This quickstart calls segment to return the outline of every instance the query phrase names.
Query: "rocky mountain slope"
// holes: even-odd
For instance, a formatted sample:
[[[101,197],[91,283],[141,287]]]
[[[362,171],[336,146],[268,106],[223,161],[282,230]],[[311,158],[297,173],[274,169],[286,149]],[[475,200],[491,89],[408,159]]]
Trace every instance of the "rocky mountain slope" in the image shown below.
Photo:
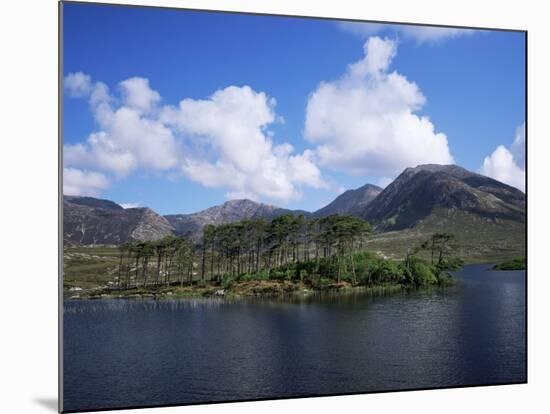
[[[216,206],[191,214],[182,214],[166,215],[165,217],[174,228],[176,233],[181,235],[190,236],[200,235],[204,226],[209,224],[218,225],[247,219],[262,218],[269,220],[281,215],[288,214],[292,214],[296,215],[301,214],[309,215],[310,213],[300,210],[289,210],[266,204],[256,202],[246,199],[228,201],[220,205]]]
[[[457,166],[422,165],[414,168],[408,168],[380,193],[367,207],[362,216],[374,225],[375,232],[367,243],[367,248],[395,258],[403,258],[409,248],[419,245],[436,232],[447,232],[456,235],[452,245],[456,255],[470,262],[492,262],[526,255],[526,203],[525,194],[514,188],[490,178],[466,170]]]
[[[63,231],[65,243],[89,245],[94,244],[120,244],[130,240],[155,240],[173,233],[174,229],[166,219],[148,208],[133,208],[125,209],[111,201],[87,197],[64,196],[63,205]]]
[[[346,191],[337,197],[329,204],[313,213],[313,217],[323,217],[335,214],[348,214],[357,216],[361,216],[368,204],[372,201],[382,192],[382,188],[371,184],[368,184],[356,189]]]
[[[297,210],[290,210],[247,200],[234,200],[191,214],[176,214],[163,217],[148,208],[124,209],[114,202],[87,197],[64,197],[64,239],[66,243],[86,245],[101,244],[119,244],[129,240],[154,240],[170,234],[177,234],[199,238],[205,225],[210,224],[217,225],[246,219],[261,218],[269,220],[284,214],[303,214],[310,217],[321,217],[333,214],[353,214],[368,220],[375,228],[367,243],[369,249],[397,258],[403,258],[408,249],[418,245],[435,232],[449,232],[456,235],[455,247],[458,255],[471,261],[488,261],[525,255],[525,242],[526,201],[524,193],[505,184],[454,165],[421,165],[414,168],[407,168],[389,185],[384,189],[368,184],[358,189],[346,191],[325,207],[313,213]]]
[[[377,226],[382,230],[399,230],[414,227],[427,218],[434,212],[444,210],[449,217],[455,212],[460,212],[492,221],[512,221],[520,223],[525,222],[525,195],[521,191],[493,179],[469,171],[455,165],[439,165],[429,164],[406,169],[367,206],[361,216]]]

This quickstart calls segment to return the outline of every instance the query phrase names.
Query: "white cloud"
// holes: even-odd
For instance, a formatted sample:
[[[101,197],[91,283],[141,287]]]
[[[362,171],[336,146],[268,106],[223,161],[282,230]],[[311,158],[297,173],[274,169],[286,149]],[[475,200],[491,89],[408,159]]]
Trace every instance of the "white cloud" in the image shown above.
[[[509,149],[500,144],[490,156],[485,157],[483,164],[480,170],[481,173],[488,176],[517,188],[524,192],[525,188],[525,123],[516,129],[516,138]]]
[[[378,77],[387,70],[397,51],[396,42],[386,39],[384,40],[378,37],[371,37],[364,45],[365,58],[353,64],[349,65],[349,69],[348,80],[355,81],[353,80],[359,81],[364,80],[367,76]]]
[[[148,112],[152,109],[154,105],[160,101],[160,95],[157,91],[150,89],[148,79],[138,77],[134,77],[124,81],[119,84],[123,92],[124,105],[142,112]]]
[[[473,34],[475,31],[471,29],[452,28],[425,26],[413,26],[405,25],[400,27],[400,30],[406,37],[410,37],[414,39],[419,43],[436,43],[446,39],[469,35]]]
[[[76,168],[63,168],[63,195],[88,196],[97,196],[110,185],[109,180],[105,175],[97,172],[84,171]]]
[[[346,74],[338,80],[331,82],[322,82],[309,98],[306,110],[305,135],[308,140],[317,145],[316,154],[321,164],[334,169],[355,174],[381,177],[393,177],[407,167],[428,163],[450,164],[454,162],[448,146],[447,137],[442,133],[436,133],[434,126],[427,116],[419,116],[415,112],[422,108],[426,100],[417,85],[398,73],[388,71],[391,62],[397,51],[396,41],[371,36],[364,46],[365,57],[349,66]]]
[[[119,83],[120,100],[111,95],[107,86],[101,82],[91,83],[89,76],[85,75],[90,83],[88,94],[90,107],[99,128],[90,134],[84,143],[64,145],[64,165],[68,167],[100,171],[118,178],[124,177],[139,169],[173,172],[179,170],[187,177],[206,186],[225,188],[229,198],[244,197],[254,199],[268,198],[283,201],[300,197],[303,186],[322,188],[327,186],[315,162],[315,154],[308,150],[297,154],[289,143],[278,144],[274,142],[274,132],[268,128],[272,124],[285,122],[274,111],[276,101],[262,92],[257,92],[247,86],[240,87],[232,86],[217,91],[205,100],[183,99],[177,107],[159,105],[161,98],[159,93],[151,89],[147,79],[134,77]]]
[[[89,102],[100,130],[96,132],[91,133],[85,143],[64,146],[64,162],[66,166],[72,166],[92,168],[111,173],[120,178],[128,175],[139,168],[154,170],[167,170],[177,166],[179,147],[170,129],[166,127],[155,117],[143,114],[151,109],[152,105],[160,99],[158,92],[150,89],[148,81],[141,78],[131,78],[119,84],[123,94],[123,104],[117,108],[113,108],[114,99],[109,93],[108,87],[100,82],[95,83],[90,90]]]
[[[102,119],[100,115],[104,113],[109,113],[111,110],[111,103],[114,101],[110,94],[108,86],[102,82],[96,82],[93,86],[90,91],[89,101],[90,105],[94,111],[96,117],[99,116],[98,120],[100,123]]]
[[[125,209],[134,208],[136,208],[141,207],[141,203],[137,202],[131,202],[129,203],[118,203],[119,205]]]
[[[177,166],[178,147],[171,130],[157,120],[141,116],[138,111],[125,107],[121,107],[112,113],[108,122],[104,123],[102,133],[90,136],[89,143],[94,150],[98,150],[109,161],[115,160],[121,156],[126,157],[127,162],[116,163],[105,162],[105,166],[122,175],[126,175],[134,168],[140,167],[153,170],[166,170]]]
[[[516,133],[514,141],[511,147],[511,151],[513,155],[514,159],[517,164],[521,169],[525,169],[525,122],[516,129]]]
[[[274,109],[276,101],[262,92],[257,92],[246,86],[241,87],[232,86],[217,91],[207,100],[183,99],[177,107],[165,107],[161,118],[164,122],[176,128],[180,133],[191,138],[202,145],[202,154],[195,150],[192,156],[187,155],[183,160],[182,171],[191,179],[209,187],[221,187],[229,189],[228,197],[257,199],[263,197],[284,201],[301,196],[300,187],[305,186],[320,188],[326,185],[322,179],[320,171],[313,161],[313,154],[310,150],[296,155],[292,146],[287,143],[277,145],[273,143],[268,128],[277,119]]]
[[[72,73],[65,76],[63,82],[64,88],[71,97],[78,97],[87,96],[91,92],[92,88],[91,80],[90,76],[80,72]]]
[[[341,29],[365,39],[373,35],[384,31],[389,32],[415,40],[419,44],[427,43],[432,44],[438,43],[446,39],[455,38],[461,36],[471,35],[477,31],[471,29],[453,28],[413,25],[392,24],[352,22],[339,22],[338,25]]]
[[[104,131],[91,133],[85,144],[64,145],[64,165],[71,166],[76,166],[100,169],[114,174],[120,178],[128,175],[137,168],[137,163],[136,158],[132,152],[124,150],[114,141],[108,133]]]

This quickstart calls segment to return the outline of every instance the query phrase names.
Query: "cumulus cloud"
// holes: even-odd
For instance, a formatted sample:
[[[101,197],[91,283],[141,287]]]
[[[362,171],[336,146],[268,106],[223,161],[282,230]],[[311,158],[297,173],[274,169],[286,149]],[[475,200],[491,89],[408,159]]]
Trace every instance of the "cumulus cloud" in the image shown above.
[[[107,86],[100,82],[95,83],[89,90],[89,103],[100,130],[91,133],[85,143],[64,145],[64,162],[66,166],[73,166],[93,168],[111,173],[120,178],[128,175],[139,168],[154,170],[167,170],[177,165],[178,147],[177,142],[171,130],[164,126],[157,118],[143,114],[150,110],[153,104],[160,100],[160,95],[150,88],[147,80],[140,78],[131,78],[119,84],[123,94],[122,104],[117,108],[113,107],[115,100],[110,94]]]
[[[159,102],[161,98],[159,93],[149,87],[149,81],[146,79],[138,77],[134,77],[123,81],[119,84],[123,92],[124,105],[142,112],[149,112],[155,104]]]
[[[81,72],[77,72],[75,73],[71,73],[64,77],[64,88],[71,97],[78,97],[87,96],[91,92],[92,88],[91,77]]]
[[[166,107],[160,118],[168,125],[173,126],[185,136],[192,137],[203,145],[204,154],[194,153],[192,157],[183,157],[182,171],[191,179],[209,187],[221,187],[229,189],[228,198],[253,198],[265,197],[284,201],[301,196],[300,187],[304,185],[317,188],[325,187],[320,171],[313,161],[313,154],[310,150],[296,155],[292,146],[287,143],[277,145],[273,143],[268,126],[277,119],[274,109],[276,102],[264,93],[255,91],[247,86],[240,87],[232,86],[215,92],[208,100],[183,99],[177,107]]]
[[[406,167],[427,163],[449,164],[454,162],[445,135],[436,131],[428,117],[415,114],[423,106],[426,99],[416,84],[397,72],[390,72],[389,67],[397,52],[397,44],[393,40],[371,37],[364,45],[364,58],[348,66],[347,72],[338,80],[331,82],[322,82],[310,96],[306,107],[305,136],[312,143],[317,145],[315,152],[321,164],[334,169],[360,175],[378,176],[383,184],[383,177],[394,177]]]
[[[517,128],[515,138],[509,149],[502,145],[498,146],[490,156],[485,157],[483,164],[479,171],[483,174],[515,187],[523,191],[525,190],[525,123]]]
[[[370,36],[384,31],[388,32],[392,32],[397,35],[402,35],[403,37],[412,39],[421,44],[425,43],[432,44],[438,43],[446,39],[455,38],[461,36],[466,36],[475,33],[475,30],[469,29],[413,25],[406,25],[374,23],[350,22],[339,22],[338,26],[345,31],[366,39]]]
[[[63,168],[63,195],[86,196],[97,196],[110,185],[109,180],[103,173],[86,171],[75,168]]]
[[[262,92],[257,92],[248,86],[232,86],[216,91],[207,99],[183,99],[177,107],[160,105],[161,95],[151,88],[147,79],[135,77],[118,83],[119,98],[110,94],[108,86],[101,82],[92,83],[89,76],[84,75],[89,83],[87,95],[91,109],[99,129],[90,134],[84,143],[64,145],[64,165],[68,167],[100,171],[116,178],[125,177],[139,169],[146,169],[154,171],[179,171],[192,180],[209,187],[225,188],[229,198],[273,199],[284,201],[300,197],[304,186],[318,188],[327,187],[315,162],[315,155],[312,151],[296,152],[289,143],[275,143],[273,131],[268,128],[273,124],[285,122],[275,112],[276,101]]]

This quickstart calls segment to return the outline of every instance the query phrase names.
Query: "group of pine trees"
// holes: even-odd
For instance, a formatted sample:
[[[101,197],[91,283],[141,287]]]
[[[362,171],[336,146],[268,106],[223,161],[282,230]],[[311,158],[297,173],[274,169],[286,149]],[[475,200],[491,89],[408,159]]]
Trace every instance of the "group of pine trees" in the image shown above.
[[[406,257],[404,263],[388,265],[389,261],[360,254],[371,228],[367,222],[357,217],[345,215],[334,215],[318,219],[310,219],[302,215],[294,216],[289,214],[280,216],[269,222],[263,219],[253,219],[219,225],[206,225],[200,241],[180,236],[169,236],[156,241],[127,242],[119,247],[120,254],[116,285],[119,289],[192,284],[198,282],[202,284],[209,282],[219,284],[228,279],[235,280],[245,276],[249,278],[274,279],[284,278],[301,280],[315,276],[339,282],[344,278],[354,284],[387,282],[407,283],[406,272],[411,273],[415,262],[415,253],[422,249],[432,251],[432,269],[436,264],[433,256],[437,254],[440,266],[448,253],[450,235],[436,235]],[[388,278],[372,279],[377,273],[377,269],[390,274]],[[370,257],[368,270],[364,270],[366,257]],[[371,273],[365,282],[365,273]],[[372,262],[379,267],[374,270]]]

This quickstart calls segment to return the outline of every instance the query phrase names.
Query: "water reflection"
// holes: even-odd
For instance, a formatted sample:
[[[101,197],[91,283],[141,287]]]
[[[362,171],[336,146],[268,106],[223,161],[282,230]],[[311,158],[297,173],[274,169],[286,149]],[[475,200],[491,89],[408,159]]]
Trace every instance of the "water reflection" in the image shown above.
[[[390,295],[373,295],[357,292],[343,295],[331,293],[302,297],[262,300],[195,299],[175,300],[106,300],[65,302],[65,409],[109,408],[133,405],[169,404],[357,392],[525,381],[525,289],[524,272],[486,272],[483,266],[470,266],[455,276],[464,282],[456,288],[397,292]]]

